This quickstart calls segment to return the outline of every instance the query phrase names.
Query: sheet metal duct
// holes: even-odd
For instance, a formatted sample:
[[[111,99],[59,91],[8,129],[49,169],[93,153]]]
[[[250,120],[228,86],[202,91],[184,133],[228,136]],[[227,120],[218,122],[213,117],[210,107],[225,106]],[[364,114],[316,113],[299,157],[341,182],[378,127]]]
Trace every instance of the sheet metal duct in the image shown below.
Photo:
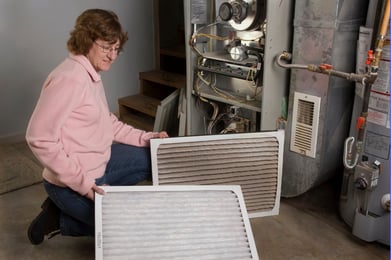
[[[290,167],[284,168],[282,188],[282,196],[287,197],[297,196],[320,184],[335,175],[342,167],[342,157],[344,140],[348,135],[354,96],[354,83],[344,79],[316,73],[305,70],[292,70],[291,74],[287,129],[285,141],[284,164]],[[348,72],[355,72],[356,56],[356,48],[360,25],[364,25],[368,0],[336,0],[330,1],[310,0],[308,1],[296,1],[295,5],[293,45],[292,50],[292,64],[330,64],[337,70]],[[296,93],[320,98],[320,108],[319,113],[313,122],[318,121],[316,138],[312,140],[310,149],[314,148],[315,152],[307,153],[304,149],[300,152],[292,151],[290,142],[297,139],[292,137],[296,132],[293,122],[293,113],[301,111],[293,111],[295,104],[294,97]],[[295,143],[296,147],[304,144]]]
[[[156,259],[160,260],[191,259],[199,260],[208,259],[258,259],[258,256],[242,194],[239,186],[130,186],[124,187],[104,186],[105,195],[96,195],[95,202],[96,234],[96,259],[130,259],[141,260]]]
[[[151,146],[153,181],[153,185],[241,185],[247,209],[251,218],[279,214],[279,209],[282,174],[282,161],[284,137],[284,131],[249,133],[220,135],[192,136],[151,140]]]

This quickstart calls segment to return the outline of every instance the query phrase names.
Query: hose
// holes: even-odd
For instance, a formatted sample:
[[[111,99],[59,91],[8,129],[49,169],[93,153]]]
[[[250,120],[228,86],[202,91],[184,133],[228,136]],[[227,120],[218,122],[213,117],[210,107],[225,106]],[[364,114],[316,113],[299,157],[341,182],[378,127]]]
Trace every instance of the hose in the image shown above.
[[[343,163],[345,168],[350,170],[354,168],[357,165],[360,153],[357,151],[356,151],[354,160],[353,161],[352,154],[352,150],[355,139],[352,135],[351,137],[348,137],[345,141],[343,157]],[[360,147],[359,144],[358,142],[358,147]]]

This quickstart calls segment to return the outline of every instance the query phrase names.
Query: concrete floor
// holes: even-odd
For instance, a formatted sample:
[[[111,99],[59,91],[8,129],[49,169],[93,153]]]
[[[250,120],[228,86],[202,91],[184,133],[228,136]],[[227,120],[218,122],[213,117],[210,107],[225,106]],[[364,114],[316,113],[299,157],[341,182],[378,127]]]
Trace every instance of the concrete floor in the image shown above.
[[[260,259],[353,259],[358,260],[363,259],[390,259],[389,247],[378,243],[368,243],[352,236],[349,227],[338,217],[338,191],[334,182],[330,181],[298,197],[289,199],[283,198],[281,202],[280,214],[277,216],[253,219],[251,221],[253,231]],[[94,239],[86,237],[69,237],[57,236],[49,240],[45,240],[41,245],[35,246],[31,245],[26,235],[26,231],[31,221],[38,213],[42,202],[46,196],[42,184],[37,184],[26,188],[0,195],[0,223],[1,227],[0,244],[0,259],[54,259],[58,260],[65,259],[94,259]]]

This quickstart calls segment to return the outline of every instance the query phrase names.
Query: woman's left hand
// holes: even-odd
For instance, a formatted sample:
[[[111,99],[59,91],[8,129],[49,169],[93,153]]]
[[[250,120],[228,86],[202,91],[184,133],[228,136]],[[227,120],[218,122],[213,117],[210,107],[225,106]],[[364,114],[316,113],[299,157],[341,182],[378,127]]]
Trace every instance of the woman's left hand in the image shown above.
[[[101,195],[105,195],[103,194],[105,193],[103,189],[99,187],[95,184],[94,184],[85,196],[93,201],[94,201],[95,197],[95,192]]]
[[[163,131],[158,133],[158,138],[168,138],[169,137],[166,131]]]

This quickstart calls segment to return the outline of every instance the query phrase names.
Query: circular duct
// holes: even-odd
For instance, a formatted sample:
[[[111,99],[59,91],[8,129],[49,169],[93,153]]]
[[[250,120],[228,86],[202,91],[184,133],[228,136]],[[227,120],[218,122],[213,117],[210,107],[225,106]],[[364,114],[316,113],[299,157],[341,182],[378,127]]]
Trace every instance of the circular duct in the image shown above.
[[[262,23],[265,18],[265,1],[263,0],[255,1],[257,0],[236,0],[232,1],[224,2],[219,6],[219,15],[222,20],[229,22],[232,27],[236,30],[242,31],[245,30],[253,30],[257,28]]]

